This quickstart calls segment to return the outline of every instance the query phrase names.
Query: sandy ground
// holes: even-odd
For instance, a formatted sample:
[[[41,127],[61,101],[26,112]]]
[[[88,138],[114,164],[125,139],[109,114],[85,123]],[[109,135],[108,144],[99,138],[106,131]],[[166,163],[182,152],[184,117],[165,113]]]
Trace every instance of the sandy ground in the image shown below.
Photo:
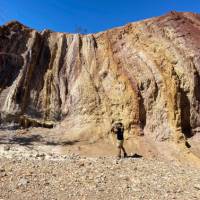
[[[15,199],[31,199],[35,200],[44,199],[113,199],[148,199],[146,200],[155,199],[178,199],[182,200],[195,199],[200,199],[200,173],[199,168],[187,162],[184,163],[175,158],[180,157],[180,152],[176,152],[176,155],[170,157],[170,153],[164,155],[158,154],[152,143],[141,138],[140,147],[145,146],[145,148],[139,148],[136,141],[134,147],[130,148],[129,140],[124,143],[130,157],[119,160],[116,159],[116,147],[114,143],[110,142],[110,139],[100,139],[96,141],[83,138],[76,139],[53,133],[51,130],[37,129],[10,131],[0,131],[0,200]],[[161,143],[164,152],[170,150]],[[175,147],[169,152],[173,153],[177,150]],[[167,156],[167,159],[162,159]]]

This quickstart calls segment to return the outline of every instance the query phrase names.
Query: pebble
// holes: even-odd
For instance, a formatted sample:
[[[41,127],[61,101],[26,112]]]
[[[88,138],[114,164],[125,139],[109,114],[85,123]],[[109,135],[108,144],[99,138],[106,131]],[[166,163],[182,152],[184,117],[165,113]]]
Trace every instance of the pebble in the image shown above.
[[[9,145],[5,145],[4,147],[4,151],[9,151],[11,149]]]
[[[198,190],[200,190],[200,185],[194,185],[194,188]]]
[[[22,186],[26,187],[29,182],[27,179],[23,178],[21,178],[18,183],[18,186]]]

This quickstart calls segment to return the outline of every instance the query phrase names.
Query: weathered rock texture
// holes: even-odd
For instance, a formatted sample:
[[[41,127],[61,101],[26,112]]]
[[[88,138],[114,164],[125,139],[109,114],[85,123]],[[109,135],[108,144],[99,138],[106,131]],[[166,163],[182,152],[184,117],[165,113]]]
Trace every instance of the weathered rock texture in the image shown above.
[[[62,126],[66,127],[72,134],[77,132],[90,134],[107,135],[113,121],[120,120],[124,123],[128,134],[142,134],[151,136],[157,140],[178,139],[183,136],[190,137],[200,132],[200,15],[189,13],[182,13],[172,12],[164,16],[129,24],[125,26],[99,33],[86,35],[58,33],[47,30],[38,32],[23,25],[18,22],[12,22],[0,27],[0,101],[1,123],[15,121],[37,125],[61,122]]]

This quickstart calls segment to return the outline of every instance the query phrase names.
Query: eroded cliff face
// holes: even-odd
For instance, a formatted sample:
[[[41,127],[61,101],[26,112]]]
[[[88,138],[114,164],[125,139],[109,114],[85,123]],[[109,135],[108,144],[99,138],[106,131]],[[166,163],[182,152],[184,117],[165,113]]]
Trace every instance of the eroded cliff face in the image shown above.
[[[86,35],[58,33],[49,31],[38,32],[16,22],[12,22],[0,27],[0,101],[1,123],[26,119],[35,123],[44,124],[50,121],[56,123],[61,122],[62,126],[72,134],[77,132],[105,136],[109,131],[113,121],[120,120],[125,124],[127,135],[148,135],[157,140],[173,139],[178,140],[183,136],[190,137],[200,133],[200,15],[189,13],[180,13],[172,12],[164,16],[130,24],[118,28],[95,34]]]

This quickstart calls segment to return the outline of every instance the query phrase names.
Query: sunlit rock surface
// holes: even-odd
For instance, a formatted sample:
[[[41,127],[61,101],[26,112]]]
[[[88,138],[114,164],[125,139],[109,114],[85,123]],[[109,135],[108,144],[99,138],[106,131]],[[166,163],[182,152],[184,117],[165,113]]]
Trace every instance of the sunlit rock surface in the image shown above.
[[[183,13],[171,12],[165,16],[149,19],[99,33],[86,35],[58,33],[47,30],[38,32],[14,21],[0,27],[0,101],[1,123],[10,122],[16,122],[31,126],[47,125],[59,124],[72,134],[77,133],[98,135],[102,137],[106,136],[110,129],[112,122],[120,119],[125,125],[126,135],[147,135],[159,141],[166,140],[180,140],[183,136],[187,138],[199,134],[200,130],[200,15],[189,13]]]

